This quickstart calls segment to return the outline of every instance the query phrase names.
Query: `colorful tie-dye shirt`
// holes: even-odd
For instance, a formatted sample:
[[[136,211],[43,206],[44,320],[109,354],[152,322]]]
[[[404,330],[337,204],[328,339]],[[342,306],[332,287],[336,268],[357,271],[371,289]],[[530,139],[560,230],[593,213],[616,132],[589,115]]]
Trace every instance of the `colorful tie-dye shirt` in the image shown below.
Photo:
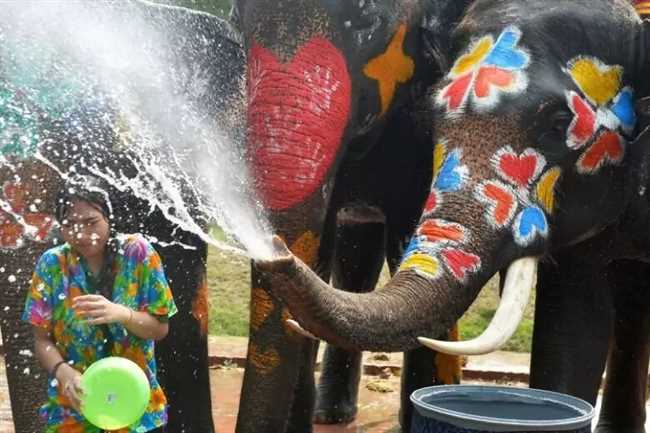
[[[123,325],[116,323],[103,326],[88,325],[72,309],[72,299],[83,294],[92,294],[85,260],[66,243],[45,252],[38,261],[26,302],[23,320],[51,332],[56,346],[64,359],[70,361],[78,371],[83,372],[96,360],[109,356],[121,356],[136,362],[147,374],[151,387],[151,399],[146,412],[140,420],[122,431],[142,433],[164,425],[167,420],[167,407],[166,398],[156,377],[156,364],[154,354],[154,341],[143,339],[129,333]],[[114,283],[112,301],[139,311],[145,311],[162,319],[173,316],[177,311],[159,256],[148,241],[139,235],[119,235],[117,239],[113,264]],[[47,422],[46,433],[94,433],[102,431],[89,423],[69,405],[56,381],[50,378],[47,402],[38,410]],[[110,334],[108,339],[104,334],[105,328]]]

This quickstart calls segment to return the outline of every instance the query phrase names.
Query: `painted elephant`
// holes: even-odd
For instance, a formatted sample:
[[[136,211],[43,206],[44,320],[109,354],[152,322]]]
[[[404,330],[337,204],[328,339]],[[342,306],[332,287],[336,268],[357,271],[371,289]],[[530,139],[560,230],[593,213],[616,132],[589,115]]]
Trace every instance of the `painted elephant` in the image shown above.
[[[339,289],[366,292],[373,290],[385,257],[393,272],[416,224],[427,195],[431,178],[432,145],[427,126],[421,122],[419,103],[427,87],[441,77],[437,61],[448,48],[450,31],[468,2],[460,1],[430,1],[388,0],[358,2],[243,0],[234,2],[231,20],[241,31],[247,62],[247,149],[257,190],[274,230],[282,236],[293,251],[323,279],[331,279]],[[312,418],[319,423],[347,422],[355,417],[361,353],[327,346],[320,383],[315,388],[313,373],[316,345],[285,326],[290,313],[276,297],[270,283],[253,264],[249,347],[236,431],[240,433],[311,432]],[[406,354],[402,388],[404,421],[410,422],[408,397],[413,389],[438,381],[457,382],[460,369],[457,357],[435,357],[420,348]]]
[[[598,431],[643,431],[645,391],[648,363],[648,263],[650,258],[648,194],[649,164],[648,98],[650,94],[649,27],[626,1],[587,1],[477,0],[468,10],[453,34],[446,76],[432,89],[428,106],[435,134],[434,177],[423,214],[395,275],[381,291],[363,295],[334,290],[287,250],[279,238],[274,241],[281,257],[256,264],[303,329],[333,344],[359,350],[405,350],[422,344],[448,353],[473,354],[495,350],[515,330],[540,264],[531,385],[568,392],[594,402],[606,360],[609,355],[607,380]],[[469,306],[480,289],[495,272],[507,268],[501,303],[489,328],[474,341],[443,342],[420,337],[438,335],[448,329]]]
[[[0,264],[0,316],[15,432],[20,433],[43,431],[35,407],[44,400],[45,378],[31,353],[33,342],[29,326],[19,321],[36,256],[53,243],[53,203],[62,178],[71,172],[120,173],[127,179],[134,180],[143,161],[137,151],[129,148],[128,132],[120,107],[101,88],[85,93],[82,85],[88,81],[70,82],[70,57],[48,57],[43,35],[64,45],[63,31],[72,32],[66,12],[74,5],[38,4],[46,20],[42,26],[30,26],[39,15],[27,15],[28,4],[14,9],[8,4],[0,5],[0,38],[4,41],[0,50]],[[207,353],[207,288],[205,278],[206,244],[200,237],[182,230],[167,219],[170,209],[155,208],[134,189],[122,188],[112,195],[118,230],[143,233],[154,241],[162,260],[180,312],[171,320],[169,336],[156,347],[160,377],[170,404],[169,431],[202,433],[214,431],[212,416]],[[169,70],[182,94],[192,95],[190,102],[202,106],[207,117],[216,119],[235,140],[242,131],[236,113],[223,107],[242,107],[241,79],[244,65],[241,48],[227,23],[209,15],[137,1],[114,4],[96,3],[83,10],[87,19],[73,23],[82,29],[98,17],[102,19],[115,15],[118,23],[145,23],[152,28],[138,27],[144,36],[150,30],[161,29],[169,35],[168,45],[158,47],[170,62]],[[57,34],[37,33],[52,28],[49,23],[56,23],[62,31]],[[31,38],[38,42],[32,51],[22,44]],[[188,203],[196,200],[191,191],[182,190]],[[175,106],[170,108],[178,114],[183,110]],[[83,71],[84,61],[81,57],[78,67]],[[157,113],[163,116],[165,107],[161,107]],[[169,123],[175,128],[182,129],[178,124]]]

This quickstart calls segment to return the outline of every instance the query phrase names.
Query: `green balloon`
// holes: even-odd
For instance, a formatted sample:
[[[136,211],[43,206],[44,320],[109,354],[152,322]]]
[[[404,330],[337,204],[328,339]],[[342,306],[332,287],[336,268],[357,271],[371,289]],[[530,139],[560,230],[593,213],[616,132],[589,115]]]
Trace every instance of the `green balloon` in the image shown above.
[[[107,357],[92,364],[84,373],[81,381],[84,392],[81,412],[88,421],[103,430],[117,430],[128,426],[139,420],[147,408],[150,398],[150,385],[146,375],[138,365],[129,359],[118,357]]]

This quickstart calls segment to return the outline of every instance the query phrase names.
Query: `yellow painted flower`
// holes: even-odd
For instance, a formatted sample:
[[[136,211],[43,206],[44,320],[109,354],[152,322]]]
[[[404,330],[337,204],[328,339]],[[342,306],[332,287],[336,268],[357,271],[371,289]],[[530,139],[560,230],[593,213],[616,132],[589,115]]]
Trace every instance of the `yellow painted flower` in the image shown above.
[[[536,186],[536,195],[539,202],[549,214],[553,214],[555,203],[555,186],[561,174],[561,169],[558,167],[553,167],[544,174]]]
[[[480,65],[483,60],[490,52],[494,43],[492,35],[487,35],[475,42],[473,44],[468,53],[463,55],[457,59],[451,71],[451,76],[454,77],[462,75]]]
[[[412,269],[422,273],[431,278],[437,278],[440,274],[440,268],[439,261],[435,258],[427,254],[416,253],[411,255],[403,261],[400,267],[400,270]]]
[[[618,65],[607,65],[595,58],[591,57],[580,57],[569,63],[568,68],[569,74],[585,96],[593,103],[598,106],[604,105],[611,101],[618,93],[621,87],[623,72],[623,68]]]

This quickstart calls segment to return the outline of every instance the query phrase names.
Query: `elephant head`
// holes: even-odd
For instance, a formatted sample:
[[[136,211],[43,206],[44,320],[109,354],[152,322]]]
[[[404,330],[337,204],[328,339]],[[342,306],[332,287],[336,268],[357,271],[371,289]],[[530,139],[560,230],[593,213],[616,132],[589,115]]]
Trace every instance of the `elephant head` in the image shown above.
[[[509,267],[502,301],[491,325],[477,340],[450,344],[421,338],[424,344],[444,352],[474,354],[496,349],[514,331],[535,280],[537,261],[561,246],[573,244],[592,237],[622,220],[636,199],[640,176],[634,174],[641,150],[631,140],[636,132],[635,97],[647,94],[647,60],[641,61],[648,34],[632,7],[626,1],[585,1],[479,0],[470,7],[452,36],[451,66],[444,79],[433,88],[429,101],[435,130],[434,177],[422,217],[394,278],[383,288],[371,294],[356,295],[335,290],[313,276],[303,264],[286,252],[277,260],[261,263],[298,322],[308,331],[335,344],[371,350],[401,350],[419,345],[418,336],[438,335],[462,315],[487,280],[497,271]]]
[[[369,153],[368,136],[380,134],[388,119],[412,97],[415,89],[432,82],[436,75],[424,55],[424,31],[430,16],[438,19],[439,28],[431,31],[438,44],[444,44],[443,35],[460,13],[466,2],[420,2],[399,0],[348,2],[328,2],[319,0],[278,2],[267,0],[239,0],[233,5],[232,20],[241,29],[247,57],[247,149],[252,163],[256,189],[270,214],[275,229],[292,242],[309,231],[316,238],[320,237],[337,170],[342,160],[351,155],[357,156]]]

